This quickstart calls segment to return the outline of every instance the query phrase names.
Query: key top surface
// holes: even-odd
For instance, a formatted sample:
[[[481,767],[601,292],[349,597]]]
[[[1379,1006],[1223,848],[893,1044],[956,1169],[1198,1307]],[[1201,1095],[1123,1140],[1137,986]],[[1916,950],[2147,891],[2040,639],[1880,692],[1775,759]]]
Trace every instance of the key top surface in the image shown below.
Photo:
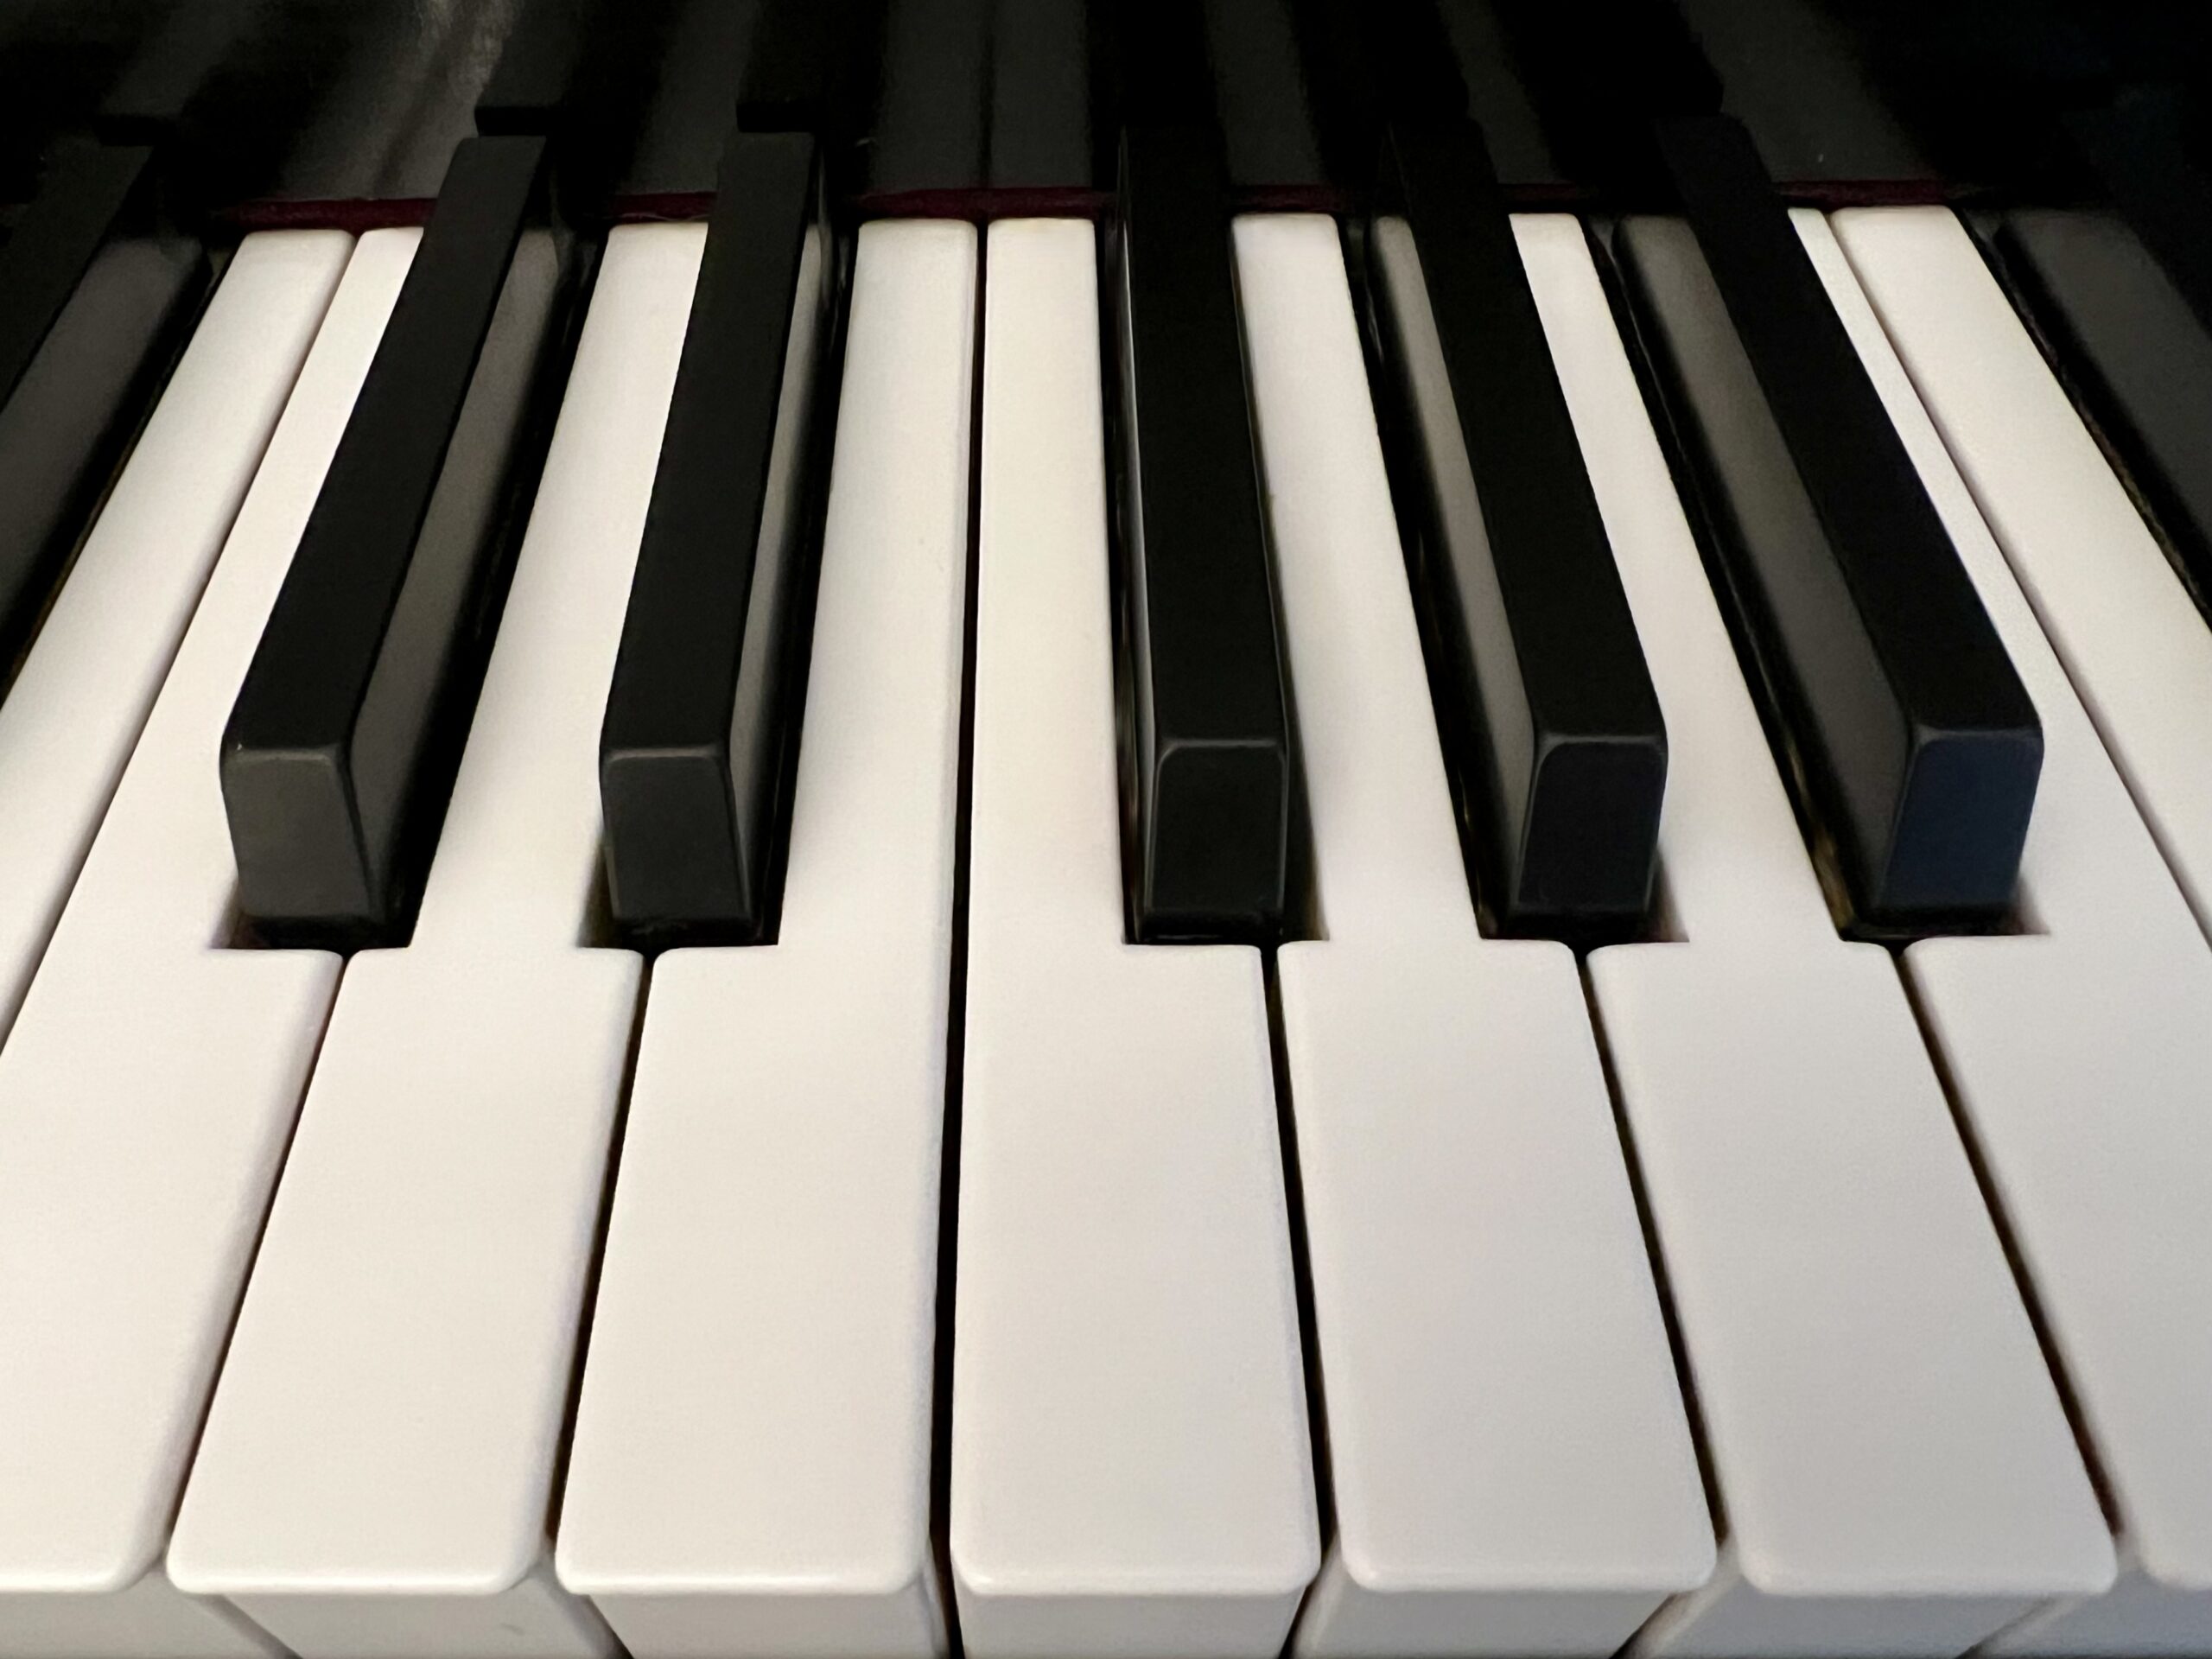
[[[637,1659],[680,1655],[925,1656],[944,1649],[946,1622],[929,1539],[932,1400],[938,1374],[938,1196],[946,1098],[978,265],[977,232],[967,224],[905,220],[864,226],[856,251],[851,344],[846,355],[782,918],[772,945],[669,951],[655,962],[561,1518],[557,1559],[564,1584],[593,1597]]]
[[[1286,944],[1276,957],[1282,1046],[1302,1207],[1335,1529],[1294,1641],[1303,1656],[1611,1652],[1669,1594],[1702,1583],[1714,1558],[1692,1441],[1573,956],[1554,942],[1486,940],[1477,929],[1336,226],[1326,217],[1240,217],[1235,230],[1238,276],[1313,829],[1317,899],[1327,937]]]
[[[987,254],[968,963],[958,1193],[949,1547],[964,1646],[981,1659],[1128,1653],[1186,1656],[1276,1656],[1318,1560],[1313,1484],[1261,961],[1246,947],[1154,947],[1126,941],[1121,881],[1094,232],[1083,222],[1025,220],[993,226]]]
[[[303,1656],[517,1652],[574,1659],[613,1650],[604,1623],[553,1578],[546,1527],[643,969],[634,954],[587,944],[598,846],[594,741],[703,236],[696,226],[618,227],[584,328],[416,930],[405,948],[357,955],[331,1018],[200,1446],[168,1558],[173,1577],[240,1605]]]
[[[109,1622],[113,1597],[136,1584],[157,1605],[168,1581],[154,1576],[340,966],[321,952],[230,950],[233,879],[217,780],[207,764],[418,242],[411,229],[365,235],[354,249],[0,1058],[0,1176],[15,1186],[0,1212],[0,1305],[16,1337],[0,1373],[0,1455],[14,1477],[0,1487],[0,1588],[38,1598],[30,1652],[53,1652],[69,1626],[79,1654],[134,1650]]]

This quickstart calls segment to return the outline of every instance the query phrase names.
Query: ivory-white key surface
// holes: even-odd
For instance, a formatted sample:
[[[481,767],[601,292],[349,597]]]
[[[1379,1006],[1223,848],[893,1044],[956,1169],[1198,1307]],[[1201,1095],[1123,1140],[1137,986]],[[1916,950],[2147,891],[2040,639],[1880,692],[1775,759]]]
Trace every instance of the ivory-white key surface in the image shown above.
[[[314,231],[256,233],[240,243],[0,706],[0,1040],[4,1039],[309,349],[353,245],[343,232]]]
[[[1281,947],[1278,970],[1337,1527],[1294,1645],[1309,1656],[1611,1654],[1668,1595],[1701,1585],[1713,1567],[1713,1541],[1658,1300],[1576,964],[1562,944],[1483,938],[1473,914],[1338,229],[1326,217],[1274,215],[1237,219],[1233,237],[1252,398],[1310,815],[1319,937]],[[1394,312],[1428,339],[1412,360],[1437,361],[1421,278],[1402,222],[1379,227]],[[1427,376],[1416,395],[1434,437],[1456,434],[1448,386]]]
[[[1886,950],[1838,938],[1580,227],[1568,219],[1527,218],[1516,229],[1668,726],[1669,766],[1660,850],[1664,938],[1595,952],[1590,978],[1671,1294],[1726,1533],[1720,1569],[1709,1586],[1672,1603],[1638,1637],[1639,1652],[1705,1656],[1958,1654],[2054,1598],[2101,1588],[2114,1569],[2094,1491],[1897,971]]]
[[[232,1599],[298,1654],[358,1659],[409,1654],[583,1656],[614,1650],[605,1624],[550,1572],[549,1510],[642,967],[636,955],[585,944],[599,852],[597,736],[705,233],[699,225],[617,228],[608,238],[412,938],[405,948],[363,952],[348,965],[179,1516],[168,1565],[177,1583]]]
[[[1967,231],[1950,210],[1929,206],[1849,213],[1835,219],[1833,232],[1993,536],[2202,926],[2212,929],[2212,632]]]
[[[969,501],[978,233],[969,225],[911,220],[867,225],[859,240],[779,929],[772,945],[671,951],[654,968],[583,1382],[556,1557],[564,1583],[594,1598],[633,1656],[931,1656],[948,1644],[929,1529],[939,1178],[945,1097]]]
[[[265,1646],[226,1611],[178,1593],[161,1573],[170,1521],[340,970],[336,957],[316,952],[230,950],[233,866],[215,762],[222,729],[419,238],[411,230],[365,235],[354,250],[0,1056],[0,1653],[41,1656],[251,1654]]]
[[[1925,940],[1906,951],[1906,971],[2073,1392],[2118,1523],[2124,1573],[2110,1603],[2022,1627],[2002,1649],[2050,1654],[2212,1651],[2212,950],[2063,666],[2029,600],[2041,581],[2016,577],[1826,220],[1806,211],[1797,227],[2040,715],[2046,753],[2017,899],[2021,933]],[[1853,240],[1880,228],[1855,211],[1838,218]]]
[[[966,1011],[951,1428],[950,1554],[964,1645],[976,1656],[1276,1655],[1319,1560],[1316,1507],[1262,963],[1249,948],[1133,945],[1124,938],[1095,237],[1088,223],[1033,219],[993,225],[987,252]]]

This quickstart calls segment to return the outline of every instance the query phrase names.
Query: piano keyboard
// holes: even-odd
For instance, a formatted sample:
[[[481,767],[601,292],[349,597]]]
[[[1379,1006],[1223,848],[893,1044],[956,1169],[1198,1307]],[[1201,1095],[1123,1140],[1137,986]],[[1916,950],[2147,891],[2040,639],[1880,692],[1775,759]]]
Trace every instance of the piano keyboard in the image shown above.
[[[1757,118],[1696,105],[1730,35],[1655,21],[1672,0],[1587,0],[1532,23],[1520,1],[1033,0],[762,1],[743,73],[715,82],[717,192],[694,203],[609,186],[579,99],[621,32],[586,5],[476,16],[475,116],[429,215],[208,215],[165,195],[206,134],[170,111],[90,140],[127,188],[23,216],[0,249],[0,477],[38,486],[0,527],[1,632],[27,640],[0,680],[0,1659],[691,1659],[2031,1656],[2212,1655],[2212,660],[2188,443],[2212,350],[2162,186],[2111,211],[1777,190]],[[1498,21],[1593,137],[1651,166],[1547,203],[1502,180],[1529,127],[1477,128],[1455,63]],[[874,117],[854,115],[855,60],[881,59]],[[1558,66],[1576,16],[1611,46]]]

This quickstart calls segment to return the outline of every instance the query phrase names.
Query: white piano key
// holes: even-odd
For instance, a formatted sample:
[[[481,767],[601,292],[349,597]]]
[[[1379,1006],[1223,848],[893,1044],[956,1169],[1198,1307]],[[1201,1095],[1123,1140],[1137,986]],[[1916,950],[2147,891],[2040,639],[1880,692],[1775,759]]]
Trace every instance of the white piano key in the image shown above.
[[[251,235],[240,244],[0,707],[0,1039],[11,1023],[291,390],[346,264],[353,238],[340,232],[286,232]]]
[[[1710,1585],[1665,1609],[1637,1639],[1638,1652],[1687,1655],[1957,1654],[2055,1598],[2101,1588],[2114,1571],[2093,1489],[1898,977],[1885,950],[1838,939],[1579,226],[1570,219],[1522,218],[1516,229],[1669,725],[1670,767],[1660,852],[1666,939],[1593,953],[1590,976],[1672,1296],[1726,1531],[1720,1570]]]
[[[704,237],[702,226],[620,227],[609,237],[415,931],[408,946],[354,957],[332,1018],[179,1516],[168,1566],[180,1585],[228,1598],[306,1659],[410,1654],[585,1656],[615,1650],[606,1625],[551,1573],[548,1514],[642,968],[637,956],[585,943],[598,857],[597,734]]]
[[[1714,1566],[1713,1535],[1658,1300],[1573,955],[1558,944],[1484,940],[1472,911],[1338,231],[1325,217],[1269,216],[1239,219],[1233,232],[1247,354],[1301,746],[1323,938],[1282,947],[1279,972],[1338,1529],[1294,1643],[1301,1656],[1612,1653],[1668,1595],[1701,1585]]]
[[[365,235],[350,260],[0,1058],[0,1652],[258,1653],[228,1615],[178,1593],[159,1571],[169,1521],[340,969],[336,958],[315,952],[230,950],[232,861],[214,759],[224,722],[414,250],[416,232]]]
[[[1799,213],[1798,229],[2040,714],[2045,763],[2020,874],[2020,935],[1925,940],[1906,951],[1906,970],[2073,1392],[2116,1518],[2123,1571],[2110,1601],[2025,1625],[1998,1645],[2044,1653],[2196,1651],[2212,1649],[2212,951],[2113,763],[1825,219]],[[1861,234],[1859,214],[1841,215],[1847,234]]]
[[[1856,276],[2052,647],[2203,927],[2212,928],[2212,633],[1962,225],[1947,208],[1914,207],[1840,216],[1833,228]]]
[[[1275,1655],[1319,1560],[1315,1501],[1262,966],[1249,948],[1137,946],[1124,940],[1094,232],[1086,223],[1038,220],[995,224],[988,247],[967,986],[951,1437],[950,1554],[964,1642],[975,1656]]]
[[[859,242],[779,931],[769,946],[671,951],[655,966],[578,1412],[556,1557],[563,1583],[592,1597],[637,1659],[671,1656],[931,1656],[948,1643],[928,1531],[939,1173],[945,1090],[966,577],[977,246],[971,226],[912,220],[868,225]]]

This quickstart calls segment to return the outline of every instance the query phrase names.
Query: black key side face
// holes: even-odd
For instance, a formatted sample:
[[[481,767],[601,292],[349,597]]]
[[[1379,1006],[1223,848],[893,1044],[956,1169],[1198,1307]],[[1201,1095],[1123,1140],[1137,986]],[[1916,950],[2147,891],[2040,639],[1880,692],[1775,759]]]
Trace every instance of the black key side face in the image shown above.
[[[757,939],[774,907],[768,888],[791,719],[790,685],[803,645],[807,549],[817,524],[824,449],[818,410],[835,323],[839,261],[813,143],[803,135],[738,132],[731,137],[674,391],[601,735],[601,778],[610,901],[618,927],[644,942]]]
[[[239,909],[264,940],[353,945],[404,937],[459,753],[566,359],[583,251],[548,217],[543,139],[494,137],[461,146],[321,489],[224,734],[220,774],[238,867]]]
[[[151,217],[141,186],[149,161],[143,151],[94,150],[68,159],[52,169],[45,194],[0,255],[0,690],[10,680],[49,595],[174,358],[209,281],[208,262],[198,240],[162,228]]]
[[[1902,603],[1926,624],[1943,571],[1966,581],[1947,540],[1917,549],[1904,538],[1856,549],[1841,538],[1854,524],[1814,493],[1819,478],[1786,429],[1769,380],[1758,372],[1694,232],[1680,219],[1634,217],[1618,226],[1613,244],[1669,414],[1723,601],[1732,604],[1754,666],[1753,685],[1789,753],[1817,840],[1831,844],[1859,925],[1876,931],[1927,931],[1997,920],[2010,903],[2041,762],[2041,728],[2000,652],[1999,684],[1977,709],[1956,685],[1940,696],[1917,691],[1929,674],[1973,672],[1977,639],[1912,632],[1878,607]],[[1933,569],[1921,588],[1893,575],[1889,587],[1863,582],[1865,563],[1916,551]],[[1838,448],[1866,441],[1847,427],[1814,427],[1809,442]],[[1804,371],[1844,367],[1808,351]],[[1977,601],[1972,620],[1995,642]],[[1914,652],[1934,654],[1935,663],[1899,661]]]
[[[2212,595],[2212,471],[2203,462],[2212,453],[2212,334],[2144,243],[2115,213],[2070,209],[2020,208],[2005,212],[1996,226],[1996,248],[2003,270],[2056,358],[2061,376],[2101,437],[2113,448],[2202,607]]]
[[[1228,220],[1218,155],[1204,132],[1170,128],[1132,130],[1124,137],[1120,217],[1110,245],[1121,531],[1128,677],[1132,690],[1137,933],[1143,939],[1268,937],[1280,931],[1286,898],[1291,768],[1281,659],[1230,264]]]
[[[1666,767],[1666,738],[1659,707],[1511,228],[1477,128],[1465,122],[1394,130],[1385,153],[1382,213],[1369,232],[1370,285],[1414,502],[1409,540],[1441,665],[1440,722],[1478,820],[1473,838],[1483,904],[1500,931],[1581,935],[1634,928],[1649,904]]]

